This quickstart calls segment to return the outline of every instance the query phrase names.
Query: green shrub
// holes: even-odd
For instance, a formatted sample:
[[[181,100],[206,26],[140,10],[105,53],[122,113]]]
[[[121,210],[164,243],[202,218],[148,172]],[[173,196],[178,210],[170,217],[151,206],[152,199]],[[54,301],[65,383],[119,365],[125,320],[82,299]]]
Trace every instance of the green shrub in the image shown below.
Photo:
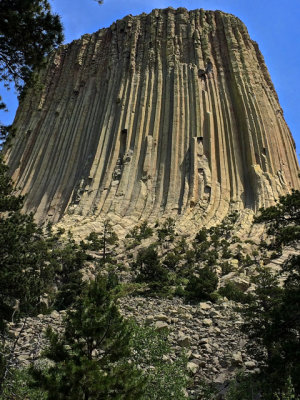
[[[172,360],[171,355],[171,347],[168,340],[168,331],[157,331],[151,327],[140,327],[134,324],[133,335],[132,334],[131,344],[133,351],[133,359],[135,365],[140,365],[143,367],[144,375],[147,379],[146,385],[144,391],[143,400],[182,400],[186,398],[184,392],[188,384],[189,379],[186,367],[188,359],[183,353]]]
[[[147,283],[149,288],[150,288],[151,292],[159,293],[163,295],[169,295],[169,288],[168,286],[169,282],[168,271],[166,267],[162,265],[159,259],[158,254],[153,245],[152,245],[147,248],[141,249],[138,254],[136,261],[132,266],[137,269],[138,273],[136,278],[136,282],[143,282]]]
[[[255,260],[252,260],[252,259],[249,255],[248,253],[242,260],[242,263],[243,267],[247,267],[253,265],[255,262]]]
[[[153,235],[153,231],[151,227],[149,227],[147,221],[145,221],[141,224],[140,229],[139,238],[142,239],[146,239],[152,236]]]
[[[225,400],[253,400],[261,397],[260,396],[261,389],[260,385],[254,376],[249,375],[245,375],[243,372],[239,372],[231,382],[225,396]]]
[[[172,241],[174,241],[175,231],[175,220],[171,218],[167,218],[167,220],[163,223],[161,227],[157,229],[158,241],[161,242],[165,240],[167,236],[169,236],[169,240]]]
[[[100,264],[104,266],[108,263],[112,263],[114,254],[114,250],[118,243],[118,235],[114,232],[112,224],[109,220],[105,220],[103,224],[103,228],[101,232],[91,232],[85,240],[86,241],[81,241],[81,247],[85,250],[89,250],[96,251],[102,254],[102,258]]]
[[[138,253],[135,265],[138,270],[138,274],[137,279],[138,282],[144,282],[167,281],[167,272],[166,268],[161,265],[157,252],[153,246],[149,246],[148,248],[141,249]]]
[[[218,253],[216,250],[210,250],[212,251],[208,251],[205,258],[204,259],[207,263],[207,265],[212,266],[214,266],[219,258]]]
[[[251,299],[251,295],[247,294],[246,294],[241,290],[239,288],[236,283],[232,282],[228,282],[224,285],[226,286],[221,287],[218,291],[221,296],[225,297],[229,300],[231,300],[242,303],[247,303],[252,300]]]
[[[252,400],[256,399],[271,400],[300,400],[299,396],[296,395],[294,387],[292,383],[291,377],[288,377],[287,381],[285,385],[282,390],[274,393],[271,387],[265,385],[265,384],[258,375],[247,375],[243,372],[239,372],[230,383],[227,391],[225,396],[225,400]]]
[[[229,249],[228,247],[224,247],[222,251],[222,258],[224,259],[228,259],[232,257],[232,253]]]
[[[10,370],[8,379],[6,379],[1,389],[0,400],[47,400],[46,392],[41,389],[31,387],[32,378],[26,369]]]
[[[186,240],[186,237],[182,236],[177,244],[176,249],[177,253],[182,254],[184,254],[188,252],[189,248],[189,246]]]
[[[300,384],[299,380],[300,372],[300,366],[299,362],[300,356],[299,338],[300,334],[300,284],[300,256],[297,255],[290,258],[285,261],[282,266],[282,271],[278,274],[267,268],[257,268],[258,275],[253,276],[252,281],[255,285],[255,289],[252,294],[252,302],[240,309],[243,316],[244,322],[242,326],[243,331],[247,334],[248,342],[248,350],[254,359],[258,361],[261,372],[261,379],[268,390],[273,395],[265,398],[274,400],[274,391],[282,391],[290,375],[297,395],[300,396]]]
[[[289,376],[287,380],[286,384],[282,391],[280,392],[275,393],[275,400],[299,400],[300,398],[299,396],[296,396],[295,391],[295,389],[292,383],[291,377]]]
[[[196,235],[195,237],[195,241],[198,243],[206,242],[208,237],[208,232],[206,228],[202,228]]]
[[[222,276],[226,275],[233,271],[233,269],[232,265],[228,262],[226,262],[228,261],[224,262],[220,265],[221,267],[222,272]]]
[[[186,293],[186,298],[189,300],[199,300],[197,301],[206,300],[212,300],[211,294],[217,289],[218,282],[218,278],[216,274],[207,266],[198,271],[198,275],[193,275],[191,276],[185,289]]]
[[[193,264],[195,261],[195,252],[196,251],[188,249],[190,250],[187,250],[185,255],[185,259],[188,264]]]
[[[219,291],[215,291],[211,293],[210,296],[210,301],[214,303],[218,303],[222,301],[222,296],[217,292]]]
[[[186,292],[184,288],[181,286],[177,286],[175,290],[174,295],[180,297],[184,297],[186,296]]]
[[[194,254],[195,260],[200,261],[205,261],[207,257],[207,252],[210,246],[210,244],[208,241],[204,241],[206,242],[203,242],[198,245],[195,243],[193,243],[194,250]]]
[[[92,232],[86,237],[85,242],[80,243],[85,250],[100,251],[98,250],[102,249],[103,243],[102,236],[101,238],[101,233],[97,232]]]
[[[144,239],[146,239],[152,236],[153,235],[153,231],[151,227],[148,225],[147,221],[145,221],[139,226],[135,226],[126,236],[126,238],[130,238],[134,239],[134,242],[132,242],[136,245],[140,243]]]
[[[60,310],[65,309],[72,305],[81,291],[83,286],[81,269],[84,267],[85,262],[87,259],[87,255],[80,245],[77,244],[70,234],[66,240],[57,248],[53,252],[53,257],[55,257],[56,267],[56,273],[58,284],[58,291],[55,298],[54,305],[55,309]]]
[[[52,363],[48,369],[43,370],[33,367],[29,370],[36,386],[47,392],[47,400],[71,400],[126,399],[141,399],[145,380],[134,364],[127,362],[130,358],[132,350],[129,344],[132,332],[130,324],[122,318],[118,310],[116,301],[117,283],[113,275],[106,278],[97,276],[95,280],[88,284],[72,310],[69,310],[65,319],[65,330],[61,333],[56,333],[49,328],[47,334],[50,343],[44,354]]]
[[[180,255],[173,252],[169,252],[163,261],[163,264],[169,268],[170,269],[175,270],[176,267],[181,259],[181,257]]]

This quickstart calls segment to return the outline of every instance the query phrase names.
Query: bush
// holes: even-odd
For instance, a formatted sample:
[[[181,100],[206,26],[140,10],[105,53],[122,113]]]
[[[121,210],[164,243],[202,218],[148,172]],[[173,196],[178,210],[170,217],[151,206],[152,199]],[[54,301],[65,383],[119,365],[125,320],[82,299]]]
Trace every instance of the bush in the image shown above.
[[[54,305],[57,310],[65,309],[71,306],[81,292],[83,286],[81,269],[84,267],[85,262],[87,259],[87,255],[81,246],[77,245],[74,239],[69,235],[68,239],[63,241],[53,252],[53,255],[56,267],[56,277],[58,284],[58,292],[56,295]]]
[[[46,393],[41,389],[31,388],[32,378],[26,369],[21,369],[19,370],[10,370],[9,377],[5,382],[3,386],[1,391],[0,400],[33,400],[46,400]]]
[[[235,377],[230,383],[227,391],[225,396],[225,400],[251,400],[261,398],[260,395],[261,388],[255,377],[251,375],[246,375],[242,372],[239,372]]]
[[[147,380],[144,390],[143,400],[181,400],[185,398],[184,391],[186,389],[189,379],[186,367],[188,359],[184,354],[178,355],[174,361],[171,360],[171,347],[168,341],[168,331],[157,331],[151,327],[139,327],[134,324],[133,335],[131,341],[134,357],[133,355],[134,364],[143,366],[144,374]]]
[[[105,220],[103,224],[103,228],[101,232],[91,232],[85,240],[81,242],[81,247],[85,250],[98,251],[102,255],[102,259],[100,263],[103,267],[107,263],[111,263],[113,259],[114,250],[118,243],[118,236],[114,231],[111,223],[109,220]]]
[[[241,290],[238,287],[234,282],[228,282],[224,285],[226,286],[221,287],[218,291],[221,296],[225,297],[229,300],[231,300],[242,303],[247,303],[252,300],[251,299],[251,295],[247,294],[246,294]]]
[[[158,238],[159,242],[161,242],[165,240],[167,236],[169,236],[169,240],[172,241],[174,241],[175,229],[175,220],[171,218],[167,218],[167,219],[157,231]]]
[[[126,236],[126,238],[130,238],[134,239],[134,242],[133,243],[137,245],[144,239],[146,239],[152,236],[153,235],[153,231],[151,227],[149,226],[148,225],[147,221],[145,221],[139,226],[135,226]]]
[[[149,238],[150,237],[153,235],[153,231],[151,227],[149,227],[147,221],[145,221],[141,224],[140,228],[139,237],[140,240]]]
[[[169,281],[168,272],[167,268],[162,265],[159,260],[158,253],[152,245],[147,248],[141,249],[138,254],[137,259],[133,266],[138,270],[138,274],[136,278],[136,282],[143,282],[147,283],[152,292],[163,294],[168,294],[168,285]]]
[[[233,271],[233,269],[232,265],[228,262],[226,262],[228,261],[224,262],[220,265],[221,267],[222,272],[222,276],[226,275]]]
[[[223,247],[222,254],[222,258],[224,259],[228,259],[232,257],[232,253],[228,248],[228,247]],[[228,246],[230,244],[226,245]]]
[[[242,328],[247,335],[249,339],[248,347],[253,357],[258,361],[261,372],[260,378],[264,385],[265,399],[273,399],[274,391],[282,391],[286,383],[289,375],[295,390],[297,396],[300,394],[300,384],[299,380],[300,372],[300,367],[299,363],[300,353],[299,343],[300,329],[300,256],[294,256],[289,259],[283,264],[282,269],[279,275],[275,275],[267,268],[258,268],[259,274],[251,279],[256,287],[252,295],[252,300],[247,306],[242,308],[241,311],[245,321]]]
[[[197,275],[192,275],[190,278],[185,290],[186,292],[186,298],[189,300],[199,300],[197,301],[206,300],[212,300],[212,293],[217,289],[218,283],[218,278],[216,274],[207,266],[199,271]]]
[[[163,261],[163,264],[167,266],[170,269],[175,270],[176,267],[181,259],[181,257],[180,255],[173,252],[169,252]]]
[[[274,206],[269,207],[265,209],[260,209],[260,214],[256,216],[254,222],[259,223],[266,223],[268,228],[267,233],[273,236],[273,241],[268,248],[275,249],[281,248],[282,245],[286,245],[292,243],[296,243],[300,238],[300,190],[293,190],[292,193],[285,196],[280,197],[279,202]]]
[[[167,270],[161,264],[159,260],[158,253],[152,245],[147,248],[141,249],[138,254],[137,259],[135,265],[138,270],[138,275],[136,280],[139,282],[144,282],[167,281]]]
[[[186,292],[184,288],[181,286],[177,286],[175,290],[174,295],[180,297],[184,297],[186,296]]]
[[[206,242],[207,241],[207,237],[208,235],[207,230],[206,228],[202,228],[196,235],[195,237],[195,241],[198,243]]]
[[[7,169],[0,155],[0,258],[1,262],[0,275],[0,330],[4,329],[6,321],[16,320],[21,317],[28,315],[34,315],[45,310],[45,307],[51,306],[54,301],[56,286],[60,292],[59,307],[64,307],[70,305],[80,290],[81,282],[80,270],[83,266],[87,256],[80,246],[76,244],[70,235],[66,239],[62,239],[63,229],[54,234],[50,224],[44,229],[36,225],[32,214],[27,215],[21,212],[24,198],[13,194],[12,182],[7,173]],[[47,296],[47,306],[44,300]]]
[[[225,396],[225,400],[243,400],[264,399],[279,400],[299,400],[299,396],[295,395],[295,390],[290,377],[288,377],[286,383],[281,391],[273,392],[271,388],[270,393],[266,393],[266,388],[265,386],[256,375],[247,375],[240,371],[230,383],[227,391]]]
[[[291,377],[289,376],[287,380],[286,384],[281,392],[279,392],[275,393],[275,400],[298,400],[300,399],[299,396],[296,396],[294,387],[292,383]]]

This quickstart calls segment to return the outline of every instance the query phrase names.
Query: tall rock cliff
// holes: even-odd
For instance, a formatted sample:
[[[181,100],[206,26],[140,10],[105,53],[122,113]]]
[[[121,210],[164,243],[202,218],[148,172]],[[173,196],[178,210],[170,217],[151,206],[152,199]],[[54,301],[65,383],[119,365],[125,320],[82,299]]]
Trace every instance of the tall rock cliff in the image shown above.
[[[51,54],[46,67],[39,75],[41,89],[29,89],[19,108],[14,123],[17,134],[6,154],[16,186],[27,195],[26,209],[35,212],[38,219],[49,219],[55,222],[60,219],[98,221],[108,216],[125,224],[142,219],[154,220],[161,216],[171,216],[178,219],[185,215],[184,223],[195,221],[198,225],[222,219],[230,210],[256,210],[260,207],[270,205],[278,196],[298,187],[298,165],[293,141],[264,61],[256,43],[251,40],[243,23],[237,17],[218,11],[176,9],[169,8],[134,17],[130,15],[104,29],[61,47]]]

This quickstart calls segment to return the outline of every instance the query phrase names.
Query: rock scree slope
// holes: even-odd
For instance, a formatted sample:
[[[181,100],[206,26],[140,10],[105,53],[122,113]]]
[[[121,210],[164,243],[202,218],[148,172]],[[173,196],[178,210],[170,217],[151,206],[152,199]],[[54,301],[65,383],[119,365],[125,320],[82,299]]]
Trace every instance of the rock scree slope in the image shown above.
[[[269,206],[279,196],[299,187],[298,174],[299,170],[294,143],[258,45],[250,39],[246,27],[238,18],[220,11],[188,10],[168,8],[137,16],[128,16],[93,34],[87,34],[67,45],[62,46],[51,54],[45,68],[38,76],[40,87],[28,90],[18,109],[14,124],[16,134],[5,154],[15,183],[26,196],[26,210],[35,212],[37,220],[66,221],[99,221],[109,217],[114,221],[129,225],[141,219],[153,221],[162,216],[170,216],[178,220],[184,215],[184,225],[196,221],[197,225],[219,222],[230,211],[256,210],[262,206]],[[207,73],[202,72],[209,66]]]

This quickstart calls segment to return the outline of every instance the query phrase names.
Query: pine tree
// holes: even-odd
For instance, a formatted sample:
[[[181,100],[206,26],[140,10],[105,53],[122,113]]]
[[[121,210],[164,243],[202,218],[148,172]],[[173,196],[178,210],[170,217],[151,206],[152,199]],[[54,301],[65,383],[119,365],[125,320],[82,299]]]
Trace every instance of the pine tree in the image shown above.
[[[109,220],[105,220],[103,224],[103,228],[102,232],[92,232],[86,237],[85,242],[81,242],[82,247],[86,250],[90,250],[100,252],[102,258],[100,263],[103,267],[108,263],[112,263],[113,258],[114,254],[114,250],[118,242],[118,236],[114,231],[111,223]]]
[[[71,306],[81,291],[83,285],[81,271],[88,256],[84,250],[70,236],[66,239],[62,238],[63,231],[54,234],[50,225],[45,230],[35,224],[33,214],[27,215],[21,212],[24,198],[14,194],[12,182],[8,174],[8,170],[0,154],[0,395],[7,382],[8,372],[11,368],[14,355],[14,346],[7,346],[5,331],[7,322],[15,322],[22,317],[34,315],[48,307],[54,302],[59,309]],[[55,293],[54,286],[58,287],[58,294]],[[51,303],[46,306],[45,299]]]
[[[276,389],[282,389],[288,378],[290,376],[295,387],[296,393],[300,395],[300,387],[299,383],[300,369],[299,363],[300,353],[300,256],[294,256],[286,261],[279,275],[275,275],[270,271],[265,268],[260,271],[258,275],[253,278],[256,288],[252,296],[252,301],[242,311],[245,321],[243,329],[247,334],[250,340],[249,347],[251,353],[260,364],[262,373],[260,377],[265,384],[266,392],[271,391],[271,397]],[[284,280],[283,287],[279,286],[279,279]]]
[[[188,283],[185,290],[187,299],[192,300],[196,300],[203,301],[212,300],[212,293],[217,289],[218,283],[218,277],[208,265],[203,268],[198,270],[196,275],[192,274],[189,279]]]
[[[119,313],[111,286],[112,279],[97,277],[95,281],[90,283],[83,292],[82,296],[75,305],[73,310],[69,311],[65,324],[65,333],[61,336],[51,331],[48,332],[51,344],[45,355],[55,364],[45,372],[33,368],[32,372],[37,386],[42,387],[47,393],[47,400],[83,400],[117,399],[136,400],[141,397],[143,389],[143,379],[140,372],[136,370],[134,366],[127,361],[130,356],[129,340],[131,333],[130,326]]]
[[[47,242],[44,238],[42,230],[34,223],[33,216],[22,214],[20,210],[23,205],[23,197],[14,195],[11,179],[8,177],[7,168],[0,156],[0,258],[1,262],[0,267],[0,329],[4,328],[4,320],[10,321],[15,313],[24,314],[32,313],[40,302],[42,294],[46,291],[48,284],[53,281],[53,272],[49,266],[47,254],[48,250]]]
[[[88,257],[84,249],[74,241],[71,235],[66,238],[62,238],[63,230],[53,234],[52,228],[48,225],[47,229],[43,229],[35,224],[33,214],[28,215],[21,212],[24,200],[23,196],[14,196],[12,182],[8,175],[7,167],[0,156],[0,296],[0,329],[4,328],[4,320],[9,321],[18,317],[35,314],[42,310],[42,298],[46,293],[54,302],[54,285],[59,289],[54,304],[60,309],[69,307],[75,300],[76,296],[80,294],[82,283],[82,276],[80,271]]]
[[[50,51],[54,47],[60,44],[63,40],[62,29],[59,16],[51,13],[51,8],[48,0],[1,0],[0,5],[0,79],[8,88],[12,81],[19,93],[31,77],[33,69],[42,65],[44,58]],[[1,101],[0,96],[0,108],[5,108],[5,106]]]
[[[267,233],[273,237],[273,241],[270,248],[277,248],[285,245],[294,243],[300,240],[300,190],[293,190],[290,194],[280,197],[279,201],[276,205],[260,210],[260,214],[255,218],[255,222],[259,223],[263,222],[267,224]]]
[[[275,274],[265,268],[258,269],[258,275],[253,278],[256,288],[252,296],[252,301],[242,310],[245,320],[244,330],[250,338],[250,348],[253,355],[260,363],[261,372],[260,379],[264,385],[264,398],[273,400],[275,392],[283,390],[287,381],[291,379],[296,395],[300,395],[300,386],[299,382],[300,372],[299,360],[300,356],[300,255],[289,258],[283,265],[279,274]],[[300,205],[300,191],[294,191],[281,199],[277,205],[261,210],[256,222],[267,222],[268,232],[274,238],[271,247],[297,243],[299,239]]]

